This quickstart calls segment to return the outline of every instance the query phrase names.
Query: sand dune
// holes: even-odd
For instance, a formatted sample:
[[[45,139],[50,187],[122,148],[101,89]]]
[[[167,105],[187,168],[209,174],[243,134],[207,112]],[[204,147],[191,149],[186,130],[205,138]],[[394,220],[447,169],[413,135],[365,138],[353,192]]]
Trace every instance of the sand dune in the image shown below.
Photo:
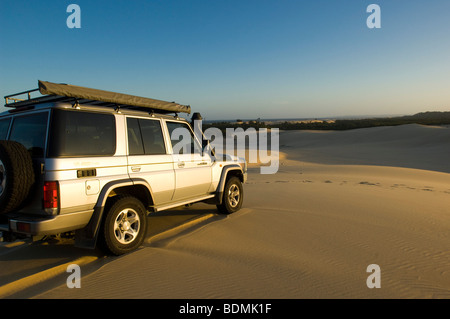
[[[345,131],[287,131],[280,135],[280,149],[289,153],[289,158],[297,160],[317,163],[328,164],[374,165],[415,168],[450,173],[450,148],[450,129],[446,127],[435,127],[412,124],[400,126],[371,128]]]
[[[409,125],[403,127],[366,129],[342,132],[280,132],[281,151],[287,156],[281,162],[279,173],[272,175],[261,175],[258,168],[251,168],[248,183],[245,187],[245,204],[241,211],[226,218],[219,216],[196,230],[163,242],[148,243],[137,252],[112,260],[95,272],[82,277],[82,289],[68,289],[64,284],[36,297],[43,298],[342,298],[450,298],[450,176],[449,171],[450,129]],[[366,270],[369,264],[379,264],[381,271],[381,288],[369,289],[365,283],[369,274]],[[213,208],[203,204],[195,205],[213,213]]]

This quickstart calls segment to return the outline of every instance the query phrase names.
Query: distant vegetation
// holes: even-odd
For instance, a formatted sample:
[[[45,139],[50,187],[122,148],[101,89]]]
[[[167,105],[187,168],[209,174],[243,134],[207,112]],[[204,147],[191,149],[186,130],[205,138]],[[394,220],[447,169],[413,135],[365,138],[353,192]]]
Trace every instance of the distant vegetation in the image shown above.
[[[423,112],[414,115],[388,118],[375,118],[343,120],[320,120],[298,121],[272,122],[265,122],[260,120],[248,121],[237,120],[236,122],[222,122],[203,124],[203,128],[204,130],[210,127],[215,127],[224,130],[227,128],[235,128],[239,127],[246,129],[251,127],[256,128],[278,128],[284,130],[345,130],[383,126],[392,126],[408,124],[437,125],[443,125],[450,124],[450,112]]]

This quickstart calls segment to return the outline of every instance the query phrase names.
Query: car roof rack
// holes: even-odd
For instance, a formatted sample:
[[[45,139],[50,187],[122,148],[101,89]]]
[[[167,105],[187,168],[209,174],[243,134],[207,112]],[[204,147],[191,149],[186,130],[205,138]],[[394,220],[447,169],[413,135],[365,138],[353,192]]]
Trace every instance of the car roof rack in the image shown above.
[[[135,110],[143,110],[148,112],[167,113],[185,113],[190,114],[191,110],[190,105],[183,105],[173,102],[169,102],[148,98],[119,93],[89,88],[66,84],[59,84],[38,80],[38,89],[29,90],[6,96],[5,97],[5,107],[11,107],[16,108],[16,110],[38,104],[50,102],[63,102],[72,103],[75,105],[89,105],[109,107],[117,109],[125,108]],[[39,91],[42,96],[32,98],[30,94]],[[27,93],[27,98],[23,99],[18,97]]]

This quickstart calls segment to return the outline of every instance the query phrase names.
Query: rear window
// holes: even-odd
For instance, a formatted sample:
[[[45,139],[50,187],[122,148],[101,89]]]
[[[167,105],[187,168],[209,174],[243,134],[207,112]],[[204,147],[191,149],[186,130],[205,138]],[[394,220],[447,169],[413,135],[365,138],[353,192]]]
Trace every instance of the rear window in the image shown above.
[[[48,156],[51,157],[68,157],[91,156],[109,156],[114,155],[116,147],[116,134],[115,119],[112,114],[90,113],[86,112],[63,110],[53,110]]]
[[[30,152],[33,157],[44,157],[47,128],[48,116],[48,112],[42,112],[29,115],[22,116],[18,116],[13,119],[11,131],[9,138],[9,140],[16,141],[24,145],[26,149]]]

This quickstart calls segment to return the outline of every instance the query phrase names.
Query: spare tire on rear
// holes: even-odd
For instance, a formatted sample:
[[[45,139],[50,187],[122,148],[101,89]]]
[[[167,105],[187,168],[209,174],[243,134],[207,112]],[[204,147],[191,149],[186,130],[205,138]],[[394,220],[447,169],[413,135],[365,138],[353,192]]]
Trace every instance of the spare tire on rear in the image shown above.
[[[2,141],[0,143],[0,214],[2,214],[13,211],[19,208],[27,198],[34,183],[35,178],[31,156],[25,147],[20,143],[13,141]]]

